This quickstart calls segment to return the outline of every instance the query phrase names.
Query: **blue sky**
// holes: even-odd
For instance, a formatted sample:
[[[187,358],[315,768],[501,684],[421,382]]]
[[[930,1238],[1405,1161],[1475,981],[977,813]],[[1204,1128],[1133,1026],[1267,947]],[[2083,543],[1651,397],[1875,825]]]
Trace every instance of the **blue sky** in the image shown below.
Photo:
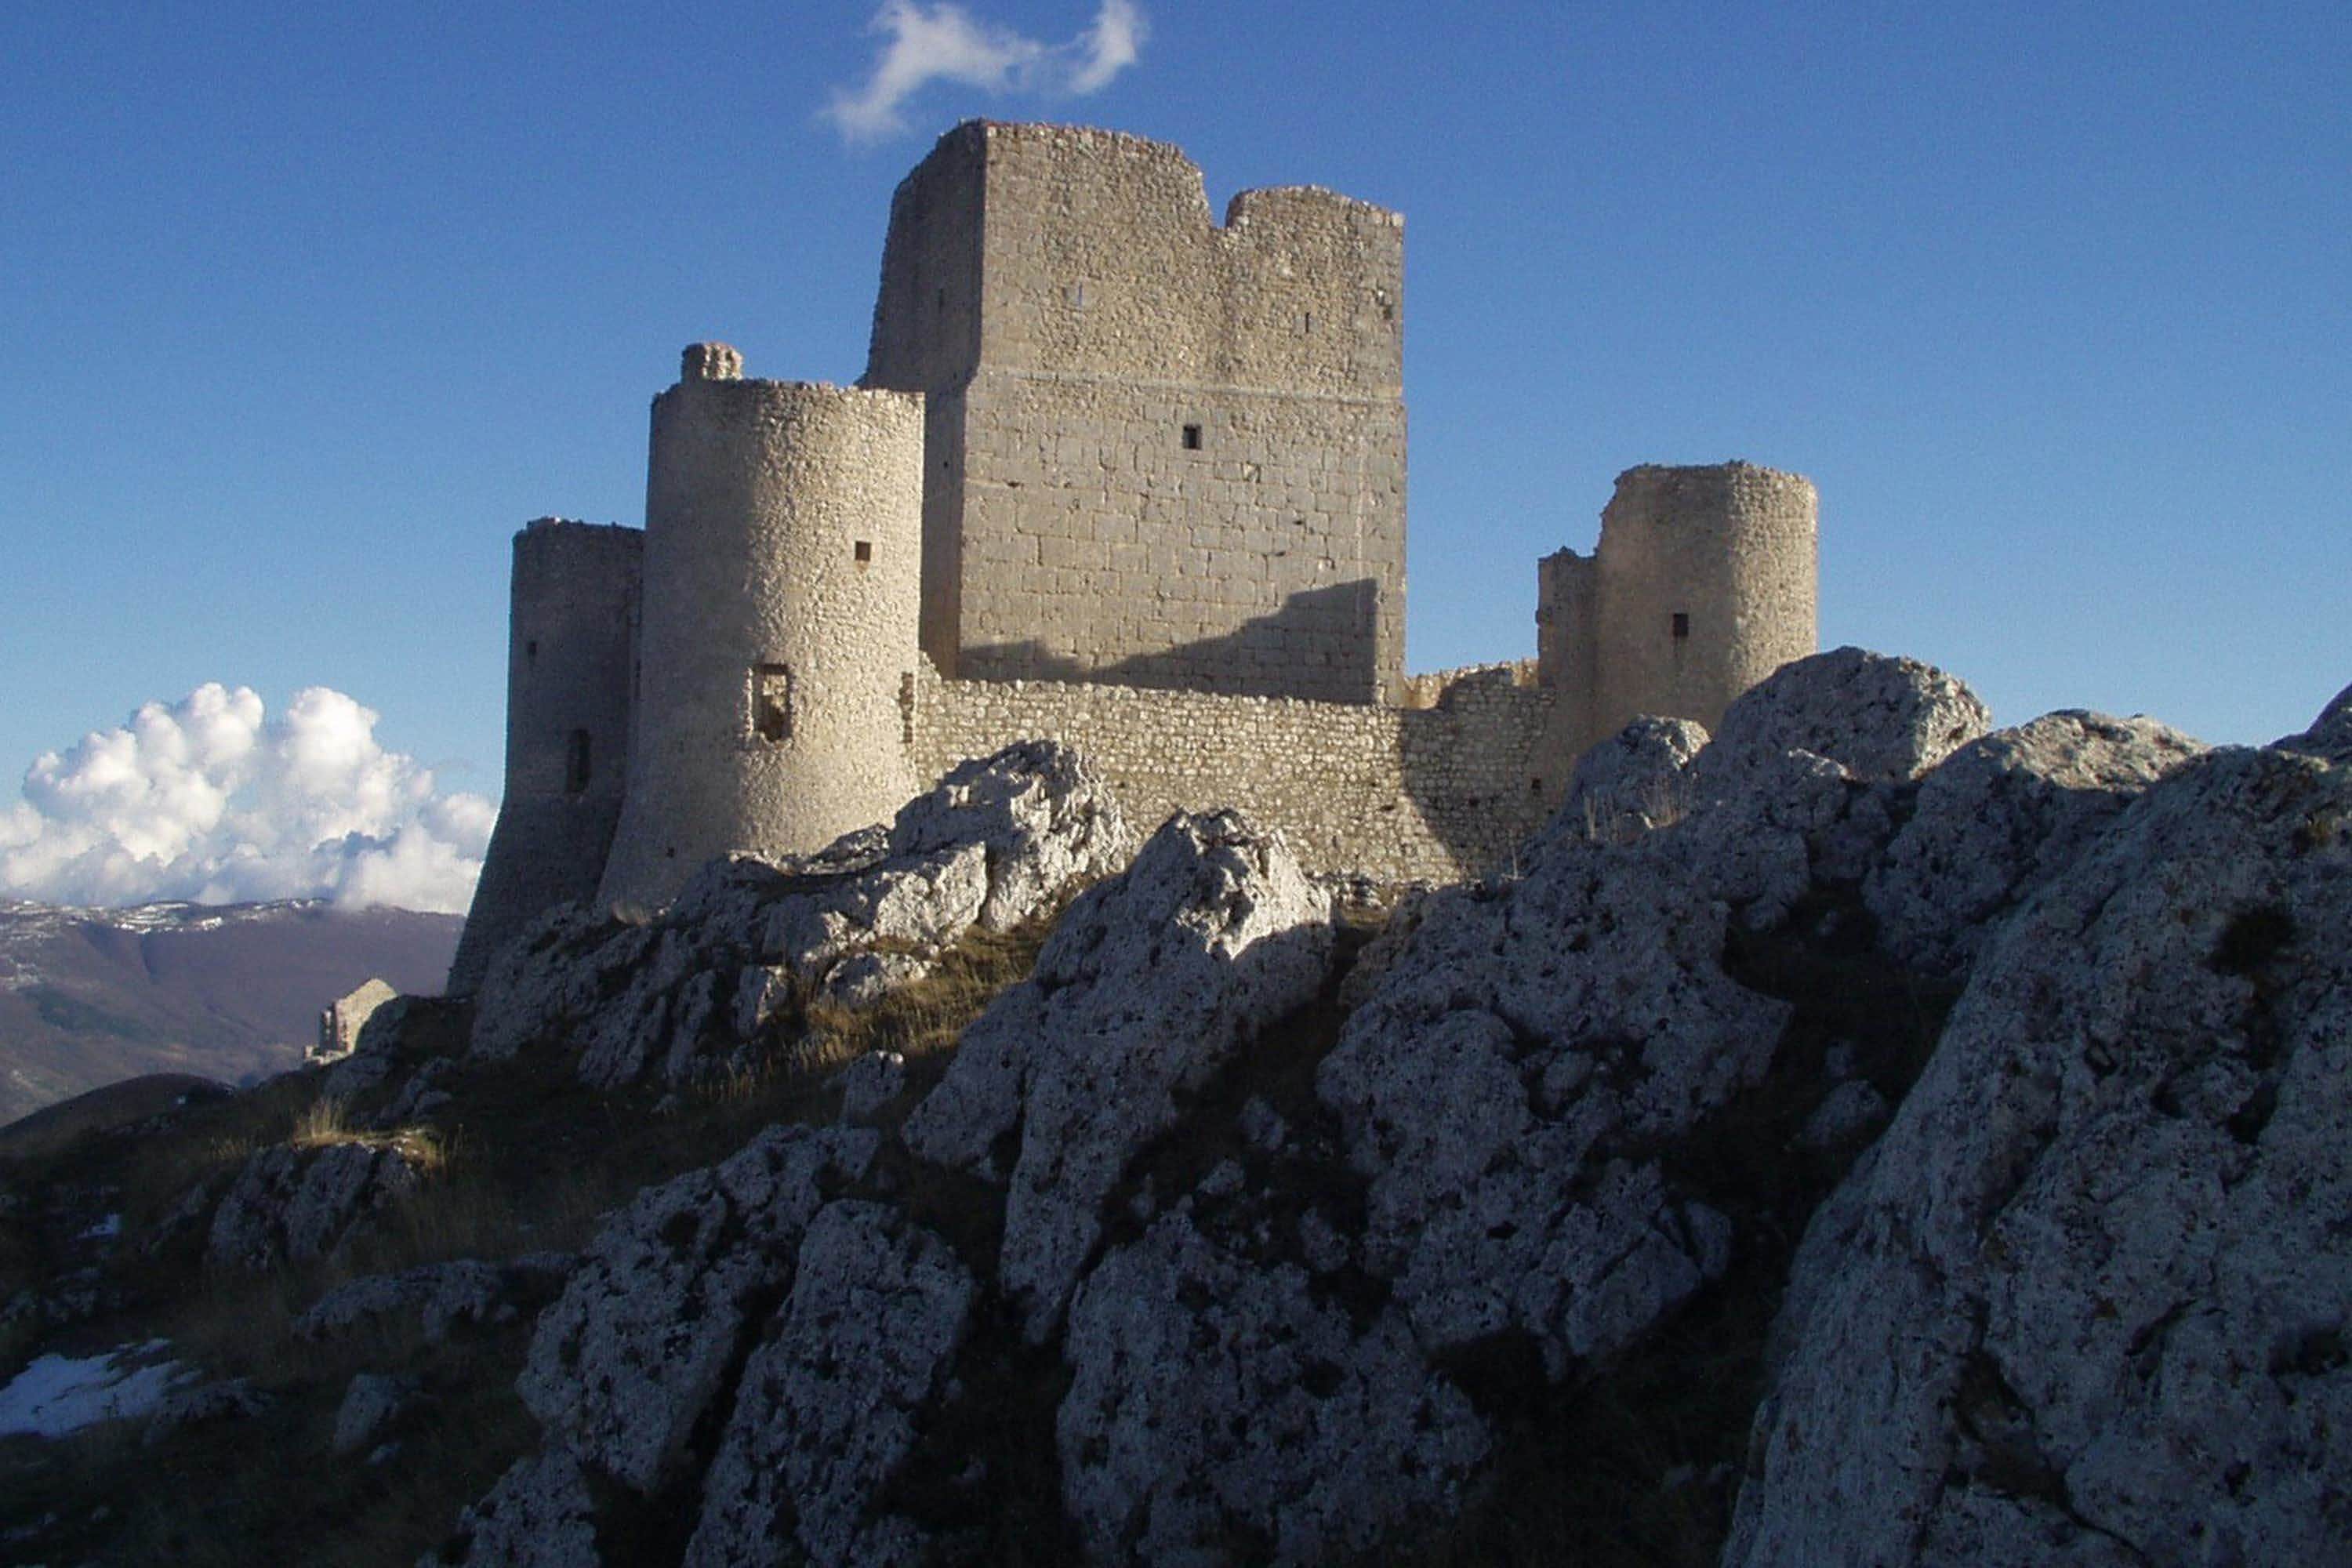
[[[899,103],[907,131],[851,140],[823,110],[876,70],[875,4],[521,6],[16,4],[0,18],[0,769],[217,680],[282,707],[303,687],[333,687],[383,715],[373,738],[431,766],[441,788],[498,793],[508,538],[534,514],[641,521],[646,407],[690,340],[732,341],[757,374],[848,381],[860,372],[890,188],[942,129],[972,114],[1096,122],[1180,142],[1205,167],[1213,203],[1248,184],[1322,183],[1407,214],[1407,396],[1412,420],[1407,658],[1417,670],[1532,653],[1533,558],[1591,541],[1614,474],[1635,462],[1747,458],[1808,473],[1822,492],[1822,638],[1927,658],[1970,680],[2009,723],[2061,705],[2150,712],[2213,741],[2257,742],[2302,726],[2352,674],[2352,510],[2343,476],[2352,440],[2352,17],[2346,5],[1278,5],[1135,0],[1148,28],[1132,64],[1079,97],[1066,68],[1024,69],[1006,89],[938,80]],[[1070,52],[1097,15],[1097,0],[970,0],[970,20]]]

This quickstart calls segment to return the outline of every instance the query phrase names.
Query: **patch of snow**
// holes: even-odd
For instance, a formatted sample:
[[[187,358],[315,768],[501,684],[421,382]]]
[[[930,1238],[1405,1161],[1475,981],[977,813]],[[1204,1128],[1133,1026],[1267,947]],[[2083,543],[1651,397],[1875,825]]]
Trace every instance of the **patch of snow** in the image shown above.
[[[100,1421],[142,1415],[153,1409],[168,1393],[193,1375],[184,1365],[162,1356],[169,1342],[160,1339],[82,1358],[53,1354],[37,1357],[0,1391],[0,1436],[27,1434],[54,1439]]]

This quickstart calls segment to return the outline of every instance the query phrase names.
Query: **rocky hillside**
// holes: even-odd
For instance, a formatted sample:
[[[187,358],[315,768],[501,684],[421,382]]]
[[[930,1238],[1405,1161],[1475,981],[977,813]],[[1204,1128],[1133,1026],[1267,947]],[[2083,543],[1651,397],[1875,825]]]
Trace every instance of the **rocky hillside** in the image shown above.
[[[52,1560],[605,1564],[1388,1562],[1807,1564],[2325,1563],[2352,1542],[2352,1376],[2342,1347],[2352,1283],[2352,692],[2274,747],[2210,751],[2156,722],[2067,711],[1998,732],[1963,683],[1927,667],[1845,648],[1788,667],[1705,731],[1644,720],[1583,759],[1566,808],[1505,878],[1397,895],[1304,877],[1282,840],[1230,813],[1132,825],[1078,757],[1034,744],[965,767],[897,818],[797,865],[715,864],[653,920],[557,910],[503,952],[472,1004],[395,1003],[336,1068],[100,1137],[13,1173],[15,1382],[0,1391],[0,1431],[37,1386],[112,1405],[79,1436],[0,1439],[0,1485],[25,1550]]]
[[[345,911],[314,900],[234,906],[169,904],[104,910],[0,902],[0,1126],[43,1107],[109,1083],[152,1073],[189,1073],[226,1082],[245,1081],[296,1065],[316,1037],[318,1010],[373,975],[409,993],[437,994],[462,922],[457,917],[390,910]]]

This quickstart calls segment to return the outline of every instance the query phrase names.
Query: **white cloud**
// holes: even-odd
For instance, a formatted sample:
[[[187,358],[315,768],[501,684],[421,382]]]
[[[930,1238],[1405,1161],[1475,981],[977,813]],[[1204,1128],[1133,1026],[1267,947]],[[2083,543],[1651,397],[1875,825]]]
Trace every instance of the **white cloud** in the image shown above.
[[[1092,24],[1076,38],[1060,45],[1043,44],[1005,27],[976,20],[961,6],[945,1],[927,7],[918,0],[885,0],[868,29],[888,37],[868,81],[856,90],[836,89],[824,113],[852,141],[871,141],[907,130],[899,106],[932,80],[948,80],[993,92],[1019,91],[1084,96],[1099,90],[1136,60],[1149,30],[1135,0],[1103,0]]]
[[[16,896],[64,904],[124,904],[165,900],[220,902],[322,897],[351,908],[380,904],[462,913],[479,872],[496,807],[478,795],[438,793],[430,769],[376,742],[377,712],[329,688],[306,688],[274,719],[253,690],[208,683],[174,703],[145,703],[120,729],[92,732],[67,752],[44,753],[25,773],[22,800],[0,814],[0,888]]]

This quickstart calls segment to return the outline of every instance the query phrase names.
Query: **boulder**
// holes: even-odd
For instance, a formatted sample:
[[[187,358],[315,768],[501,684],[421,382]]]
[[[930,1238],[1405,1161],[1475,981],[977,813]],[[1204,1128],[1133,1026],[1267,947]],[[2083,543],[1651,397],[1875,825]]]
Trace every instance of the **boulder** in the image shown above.
[[[938,1394],[969,1324],[977,1286],[945,1242],[883,1204],[845,1199],[826,1206],[807,1228],[790,1295],[742,1373],[729,1421],[704,1484],[702,1511],[684,1558],[686,1568],[732,1568],[786,1560],[780,1543],[793,1541],[809,1563],[883,1567],[919,1559],[924,1533],[908,1520],[877,1511],[877,1502],[916,1443],[921,1415]]]
[[[594,1501],[588,1477],[575,1457],[559,1447],[518,1460],[480,1502],[463,1510],[451,1541],[420,1559],[417,1568],[602,1568],[606,1560],[596,1542]]]
[[[1340,1121],[1349,1163],[1366,1181],[1365,1267],[1386,1280],[1422,1342],[1435,1350],[1461,1348],[1513,1330],[1532,1337],[1551,1375],[1628,1344],[1727,1266],[1730,1222],[1679,1185],[1661,1157],[1765,1074],[1790,1014],[1788,1005],[1744,989],[1722,972],[1727,908],[1664,841],[1684,833],[1678,826],[1623,847],[1568,844],[1539,858],[1525,879],[1432,900],[1409,943],[1317,1072],[1316,1093]]]
[[[2201,743],[2145,717],[2122,720],[2080,710],[2063,710],[1969,742],[1943,761],[1921,784],[1911,816],[1864,883],[1864,901],[1878,921],[1885,951],[1912,968],[1943,974],[1964,971],[2000,919],[2067,867],[2144,789],[2204,751]]]
[[[214,1214],[205,1255],[211,1266],[259,1270],[320,1259],[334,1252],[381,1207],[418,1184],[421,1163],[395,1142],[355,1140],[309,1146],[283,1144],[262,1149],[248,1158]]]
[[[1181,1208],[1161,1216],[1138,1242],[1113,1250],[1087,1279],[1071,1306],[1065,1352],[1073,1378],[1055,1421],[1065,1504],[1097,1561],[1172,1564],[1330,1563],[1376,1552],[1415,1524],[1458,1512],[1465,1484],[1490,1447],[1491,1436],[1459,1388],[1426,1367],[1401,1313],[1383,1308],[1362,1328],[1296,1263],[1260,1264],[1208,1240]]]
[[[1543,835],[1545,840],[1564,837],[1602,843],[1624,843],[1683,817],[1690,805],[1690,766],[1710,740],[1706,730],[1691,720],[1644,716],[1635,718],[1615,735],[1591,748],[1578,760],[1562,806]]]
[[[1201,1089],[1261,1030],[1317,994],[1331,965],[1335,943],[1328,892],[1309,882],[1277,834],[1262,833],[1231,812],[1171,817],[1122,875],[1090,889],[1071,906],[1041,952],[1031,979],[1008,990],[966,1032],[945,1077],[908,1119],[906,1143],[919,1157],[1008,1185],[999,1284],[1018,1305],[1033,1342],[1050,1334],[1099,1235],[1099,1210],[1134,1156],[1179,1121],[1181,1097]],[[1008,1168],[1003,1145],[1019,1144]]]
[[[463,1259],[421,1265],[394,1275],[368,1275],[331,1289],[292,1322],[293,1332],[306,1340],[321,1341],[345,1334],[363,1322],[414,1314],[427,1343],[441,1343],[460,1322],[482,1325],[509,1322],[558,1289],[577,1261],[571,1254],[530,1254],[501,1262]]]
[[[730,1159],[646,1190],[607,1220],[556,1302],[540,1317],[517,1391],[553,1437],[594,1469],[643,1494],[661,1486],[748,1340],[788,1285],[802,1232],[835,1190],[865,1175],[880,1142],[872,1131],[781,1126],[768,1129]]]
[[[2223,750],[2192,761],[2150,786],[1987,944],[1924,1074],[1875,1147],[1810,1224],[1790,1276],[1726,1564],[2241,1563],[2335,1561],[2352,1536],[2352,1371],[2342,1348],[2352,1332],[2352,775],[2287,751]]]
[[[1702,792],[1717,796],[1738,791],[1749,761],[1800,751],[1826,759],[1864,783],[1892,783],[1917,778],[1955,750],[1988,732],[1990,711],[1963,681],[1916,660],[1847,647],[1790,662],[1732,702],[1696,764]]]
[[[420,1389],[413,1378],[362,1372],[354,1375],[339,1407],[331,1439],[333,1452],[349,1457],[371,1447],[415,1401]]]

